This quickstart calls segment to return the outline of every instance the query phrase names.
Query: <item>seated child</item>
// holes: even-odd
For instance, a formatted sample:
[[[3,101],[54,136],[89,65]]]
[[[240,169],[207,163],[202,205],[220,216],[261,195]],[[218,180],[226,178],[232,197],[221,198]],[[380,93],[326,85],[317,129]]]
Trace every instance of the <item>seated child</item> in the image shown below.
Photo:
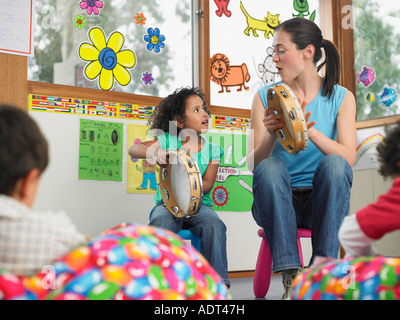
[[[8,271],[17,275],[30,275],[42,270],[43,266],[50,265],[56,259],[67,253],[75,246],[85,241],[85,236],[79,233],[67,215],[62,212],[34,212],[32,209],[41,176],[48,163],[48,144],[34,120],[25,112],[13,106],[0,105],[0,254],[0,270]]]
[[[222,148],[209,142],[200,134],[208,131],[209,112],[207,108],[203,93],[197,88],[181,88],[162,100],[154,112],[149,122],[151,128],[156,130],[156,139],[132,145],[128,153],[135,158],[150,159],[162,167],[167,167],[167,149],[185,149],[190,152],[195,159],[202,175],[203,187],[203,203],[197,214],[188,219],[176,219],[164,206],[159,186],[155,196],[156,205],[150,213],[150,225],[164,228],[176,233],[182,229],[189,229],[195,234],[201,237],[202,245],[202,253],[229,288],[230,283],[228,278],[226,244],[226,226],[212,208],[214,204],[209,194],[214,185],[219,164],[223,154]]]
[[[390,177],[394,179],[393,185],[386,194],[379,197],[375,203],[370,204],[356,213],[345,218],[339,232],[339,239],[342,246],[346,253],[346,257],[369,256],[377,254],[377,250],[373,247],[373,242],[379,239],[387,233],[400,229],[400,121],[396,126],[389,130],[387,136],[381,144],[377,148],[379,160],[381,164],[379,171],[382,176],[386,177]]]

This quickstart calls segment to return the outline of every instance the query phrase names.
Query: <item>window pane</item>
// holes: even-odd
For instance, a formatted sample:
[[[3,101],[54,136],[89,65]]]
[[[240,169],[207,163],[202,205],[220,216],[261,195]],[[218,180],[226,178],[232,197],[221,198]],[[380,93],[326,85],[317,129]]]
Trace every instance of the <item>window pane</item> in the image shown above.
[[[114,84],[111,90],[140,94],[159,96],[165,96],[177,87],[193,85],[192,56],[192,0],[141,0],[131,1],[127,0],[99,1],[86,0],[76,1],[46,0],[36,0],[35,57],[29,59],[28,80],[39,81],[74,86],[107,89],[106,81],[99,83],[101,70],[109,68],[113,72]],[[92,61],[103,58],[117,58],[118,64],[123,65],[129,74],[112,62],[110,66],[93,64],[89,74],[91,77],[100,72],[92,81],[85,76],[85,68],[92,60],[85,61],[81,58],[79,48],[85,42],[93,45],[93,41],[89,38],[89,29],[99,27],[103,30],[106,43],[115,31],[122,34],[114,37],[112,42],[116,48],[113,53],[102,51],[105,47],[100,48]],[[132,54],[116,55],[119,48],[118,42],[124,40],[121,50],[131,50],[134,54],[135,67],[129,68],[132,63]],[[93,33],[98,41],[100,33]],[[104,79],[107,79],[107,72],[104,72]],[[129,83],[125,85],[131,74]],[[116,80],[121,80],[122,86]],[[153,33],[147,31],[151,28]]]
[[[396,1],[360,0],[353,0],[355,56],[356,85],[357,105],[357,120],[364,120],[395,115],[400,113],[399,104],[399,99],[397,99],[397,93],[399,89],[400,69],[400,2]]]
[[[273,76],[276,71],[275,66],[272,62],[272,45],[274,29],[278,21],[285,21],[301,14],[307,19],[313,19],[319,26],[319,0],[300,1],[286,0],[277,1],[239,0],[227,2],[223,1],[217,1],[224,4],[219,9],[217,3],[210,0],[210,52],[211,62],[222,63],[218,66],[220,70],[211,75],[211,104],[235,108],[250,109],[254,95],[262,86],[273,83]],[[224,70],[228,58],[231,71],[225,75]],[[255,25],[262,30],[255,31],[250,28]],[[300,6],[308,4],[308,10]],[[276,74],[276,83],[280,80]]]

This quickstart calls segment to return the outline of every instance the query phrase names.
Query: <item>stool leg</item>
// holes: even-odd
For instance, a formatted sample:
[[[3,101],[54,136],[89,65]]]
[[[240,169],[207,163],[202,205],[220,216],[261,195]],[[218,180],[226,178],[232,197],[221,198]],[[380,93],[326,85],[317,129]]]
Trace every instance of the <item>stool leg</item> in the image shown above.
[[[302,268],[304,268],[303,257],[301,243],[300,237],[297,237],[297,242],[299,254],[300,260],[301,260]]]
[[[183,229],[177,233],[179,236],[185,240],[191,241],[190,242],[190,243],[200,254],[201,252],[201,238],[198,236],[192,233],[190,230],[186,229]]]
[[[253,289],[254,293],[257,298],[264,298],[266,295],[269,289],[271,279],[272,263],[272,259],[269,247],[266,238],[262,238],[261,244],[257,260],[255,272],[253,282]]]

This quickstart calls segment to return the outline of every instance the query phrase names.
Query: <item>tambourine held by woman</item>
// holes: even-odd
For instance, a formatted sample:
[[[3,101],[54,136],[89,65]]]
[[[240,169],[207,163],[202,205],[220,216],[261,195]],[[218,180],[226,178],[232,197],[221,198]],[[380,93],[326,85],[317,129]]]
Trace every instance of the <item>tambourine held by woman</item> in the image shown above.
[[[172,151],[168,150],[168,155],[169,163],[167,167],[160,170],[159,183],[160,191],[165,205],[169,212],[178,219],[189,218],[197,214],[202,203],[203,195],[203,190],[202,177],[198,166],[192,155],[187,151],[182,149]]]
[[[271,87],[268,91],[267,97],[268,101],[268,108],[270,108],[280,115],[284,121],[284,128],[277,130],[275,132],[280,142],[286,151],[291,154],[299,152],[306,149],[308,145],[308,137],[307,126],[304,113],[295,95],[288,85],[282,84],[275,87]]]

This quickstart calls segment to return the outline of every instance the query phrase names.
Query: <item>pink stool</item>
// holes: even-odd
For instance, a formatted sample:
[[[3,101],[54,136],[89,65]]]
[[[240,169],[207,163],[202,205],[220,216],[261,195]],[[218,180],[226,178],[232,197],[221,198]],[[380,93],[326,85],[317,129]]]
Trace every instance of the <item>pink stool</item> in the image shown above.
[[[265,297],[268,291],[270,285],[272,266],[272,258],[266,236],[263,229],[259,229],[258,234],[262,239],[260,248],[257,260],[253,283],[253,289],[254,293],[257,298],[261,298]],[[300,259],[303,267],[304,267],[303,261],[303,257],[301,245],[300,238],[311,238],[311,229],[297,229],[297,244],[298,246]]]

